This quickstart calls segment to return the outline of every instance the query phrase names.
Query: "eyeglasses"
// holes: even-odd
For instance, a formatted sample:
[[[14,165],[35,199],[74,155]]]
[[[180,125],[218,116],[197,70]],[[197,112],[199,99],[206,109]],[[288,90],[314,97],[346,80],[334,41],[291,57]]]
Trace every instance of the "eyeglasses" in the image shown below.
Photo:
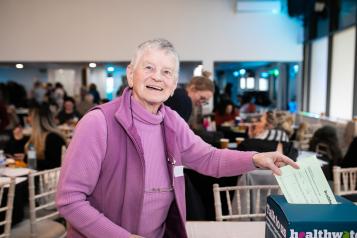
[[[198,100],[201,105],[209,104],[208,103],[208,102],[210,98],[208,98],[204,96],[201,95],[199,98],[199,100]]]

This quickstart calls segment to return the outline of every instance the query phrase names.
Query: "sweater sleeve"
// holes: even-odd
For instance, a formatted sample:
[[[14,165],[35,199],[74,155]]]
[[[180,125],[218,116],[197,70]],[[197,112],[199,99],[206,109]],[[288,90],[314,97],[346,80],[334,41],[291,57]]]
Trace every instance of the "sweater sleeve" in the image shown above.
[[[179,135],[177,139],[179,143],[183,164],[187,167],[195,170],[200,173],[211,176],[216,177],[234,176],[251,171],[255,169],[252,158],[257,152],[251,151],[246,152],[226,149],[218,149],[206,143],[189,128],[187,124],[182,122],[178,123],[178,127]]]
[[[75,133],[67,150],[64,162],[61,170],[56,199],[56,204],[59,211],[70,224],[86,237],[126,238],[130,236],[130,233],[110,220],[90,204],[87,198],[93,191],[100,175],[101,165],[106,152],[107,130],[105,118],[103,114],[100,110],[95,110],[88,113],[81,119],[76,128]]]

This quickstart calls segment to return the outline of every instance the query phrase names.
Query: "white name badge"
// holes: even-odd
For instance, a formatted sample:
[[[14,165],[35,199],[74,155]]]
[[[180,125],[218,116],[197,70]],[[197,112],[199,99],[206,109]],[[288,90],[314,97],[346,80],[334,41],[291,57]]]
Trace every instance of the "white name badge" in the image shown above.
[[[184,167],[185,166],[175,166],[174,169],[174,177],[180,177],[184,175],[183,171]]]

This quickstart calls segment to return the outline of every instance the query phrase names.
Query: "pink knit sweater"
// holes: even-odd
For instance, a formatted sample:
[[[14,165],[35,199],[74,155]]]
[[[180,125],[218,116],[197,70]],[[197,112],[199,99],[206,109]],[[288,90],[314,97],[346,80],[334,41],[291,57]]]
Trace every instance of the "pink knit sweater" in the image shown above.
[[[167,188],[170,188],[170,180],[167,166],[166,157],[161,124],[163,120],[163,112],[161,111],[156,115],[150,113],[146,110],[133,99],[132,100],[132,106],[134,123],[140,137],[144,153],[145,163],[145,188],[143,209],[140,220],[139,231],[139,235],[140,235],[146,238],[152,238],[163,237],[164,231],[164,225],[170,205],[173,200],[174,196],[172,191],[168,191]],[[163,192],[157,192],[158,188],[163,189]]]

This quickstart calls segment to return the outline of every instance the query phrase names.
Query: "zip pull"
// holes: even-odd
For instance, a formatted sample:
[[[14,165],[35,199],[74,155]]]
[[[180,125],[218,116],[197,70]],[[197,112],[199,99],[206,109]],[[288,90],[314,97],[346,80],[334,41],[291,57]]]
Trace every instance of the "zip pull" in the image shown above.
[[[176,164],[176,160],[175,159],[171,160],[171,159],[169,156],[167,160],[171,165],[175,165]]]
[[[172,157],[168,157],[167,159],[168,163],[170,163],[172,166],[170,170],[171,178],[172,188],[174,188],[174,175],[175,177],[174,172],[175,168],[176,160],[171,158]]]

